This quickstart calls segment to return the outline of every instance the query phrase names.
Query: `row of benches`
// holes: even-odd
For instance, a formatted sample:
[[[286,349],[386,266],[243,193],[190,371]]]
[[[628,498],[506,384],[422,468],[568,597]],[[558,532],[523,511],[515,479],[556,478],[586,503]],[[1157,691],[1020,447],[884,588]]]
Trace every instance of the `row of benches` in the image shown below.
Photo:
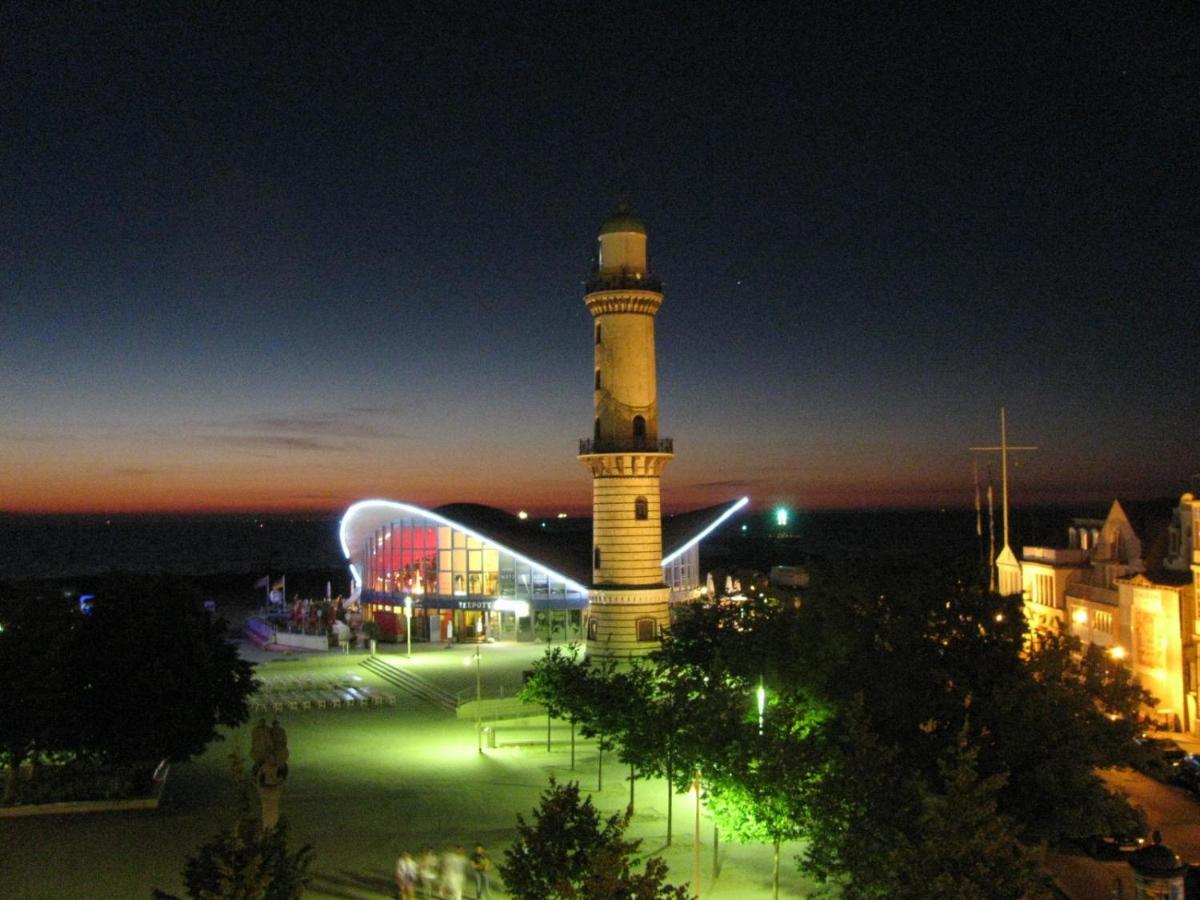
[[[275,689],[271,686],[259,691],[250,698],[251,712],[293,710],[301,710],[367,706],[396,705],[396,696],[389,692],[364,686],[359,687],[293,688]]]

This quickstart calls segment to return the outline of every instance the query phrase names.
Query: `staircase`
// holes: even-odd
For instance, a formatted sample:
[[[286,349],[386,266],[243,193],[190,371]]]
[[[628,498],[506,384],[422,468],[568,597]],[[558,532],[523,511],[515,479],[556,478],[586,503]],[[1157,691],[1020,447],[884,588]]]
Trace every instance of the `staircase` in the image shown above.
[[[408,694],[452,713],[457,709],[457,700],[455,696],[412,673],[382,660],[375,656],[367,656],[359,665]]]

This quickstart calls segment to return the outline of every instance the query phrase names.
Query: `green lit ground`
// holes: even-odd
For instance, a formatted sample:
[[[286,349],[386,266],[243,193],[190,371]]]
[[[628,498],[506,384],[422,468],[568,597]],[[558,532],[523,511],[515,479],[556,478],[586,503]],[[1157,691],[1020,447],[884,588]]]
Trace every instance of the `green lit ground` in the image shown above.
[[[516,811],[529,812],[551,773],[561,780],[577,779],[585,789],[596,787],[596,751],[591,745],[577,744],[577,771],[571,772],[568,727],[555,726],[553,752],[546,753],[544,725],[500,726],[500,739],[523,738],[535,743],[477,753],[474,724],[401,695],[397,707],[281,713],[279,717],[289,732],[292,771],[281,806],[296,839],[316,846],[312,897],[371,898],[394,896],[390,871],[399,850],[484,842],[497,859],[512,837]],[[232,792],[226,758],[234,740],[248,748],[248,726],[195,761],[173,769],[163,809],[153,813],[29,818],[3,821],[0,896],[8,898],[148,897],[152,887],[182,893],[181,871],[186,855],[231,819]],[[673,882],[692,880],[694,809],[686,794],[674,800],[674,845],[666,849],[666,795],[663,781],[638,782],[632,836],[643,838],[643,850],[662,854],[670,865]],[[712,882],[712,823],[702,817],[702,896],[751,899],[770,896],[771,849],[721,843],[721,876]],[[417,647],[412,661],[388,654],[387,660],[411,667],[451,692],[474,695],[474,668],[464,664],[472,648],[432,649]],[[526,645],[483,647],[482,679],[485,696],[510,695],[542,648]],[[357,664],[362,656],[329,655],[271,661],[259,667],[261,677],[328,669],[361,677],[371,686],[388,687]],[[592,796],[602,811],[618,812],[629,799],[623,768],[615,761],[604,769],[604,790]],[[805,896],[813,887],[794,870],[795,846],[786,846],[783,855],[781,897]]]

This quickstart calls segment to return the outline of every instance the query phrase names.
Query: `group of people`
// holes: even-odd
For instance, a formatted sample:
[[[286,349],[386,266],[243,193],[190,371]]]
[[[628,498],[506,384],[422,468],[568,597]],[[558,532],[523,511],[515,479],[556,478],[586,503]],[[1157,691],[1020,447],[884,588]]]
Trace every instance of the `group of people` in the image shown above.
[[[400,900],[416,900],[419,887],[421,900],[462,900],[468,869],[473,873],[476,900],[489,897],[489,875],[491,861],[484,846],[477,843],[469,859],[461,846],[450,847],[439,857],[432,848],[426,847],[415,857],[407,851],[402,852],[396,862],[395,879]]]

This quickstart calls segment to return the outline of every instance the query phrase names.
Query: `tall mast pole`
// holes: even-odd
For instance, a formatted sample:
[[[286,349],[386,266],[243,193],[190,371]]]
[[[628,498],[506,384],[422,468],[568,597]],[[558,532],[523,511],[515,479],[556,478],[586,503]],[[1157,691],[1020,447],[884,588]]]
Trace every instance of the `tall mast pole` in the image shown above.
[[[1002,510],[1004,547],[1009,547],[1009,502],[1007,468],[1007,461],[1008,451],[1006,425],[1006,411],[1003,405],[1000,410],[1001,430],[1002,487]]]

